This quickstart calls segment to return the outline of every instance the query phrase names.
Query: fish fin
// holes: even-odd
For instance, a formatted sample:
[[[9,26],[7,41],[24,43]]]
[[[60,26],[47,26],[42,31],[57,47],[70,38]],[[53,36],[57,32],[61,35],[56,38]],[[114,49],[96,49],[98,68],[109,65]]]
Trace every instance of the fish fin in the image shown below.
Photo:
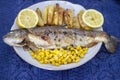
[[[109,41],[105,43],[105,46],[108,51],[112,53],[114,53],[116,50],[118,42],[120,42],[120,40],[113,36],[110,36],[109,39]]]
[[[26,45],[24,46],[23,47],[24,51],[29,51],[30,48]]]
[[[37,51],[38,48],[34,45],[32,44],[29,45],[30,50],[34,51],[33,52]]]

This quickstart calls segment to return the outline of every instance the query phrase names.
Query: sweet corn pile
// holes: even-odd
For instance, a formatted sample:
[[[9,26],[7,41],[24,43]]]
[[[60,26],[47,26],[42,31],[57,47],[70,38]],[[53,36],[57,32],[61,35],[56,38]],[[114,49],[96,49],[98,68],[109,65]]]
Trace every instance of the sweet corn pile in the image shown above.
[[[57,66],[61,65],[62,64],[66,64],[74,62],[79,62],[80,60],[80,58],[84,58],[84,55],[87,53],[88,49],[89,48],[83,48],[80,46],[75,47],[75,48],[71,46],[69,46],[65,49],[62,48],[58,49],[51,50],[49,49],[39,49],[36,51],[35,52],[31,51],[30,52],[31,56],[37,60],[42,64],[51,64]]]

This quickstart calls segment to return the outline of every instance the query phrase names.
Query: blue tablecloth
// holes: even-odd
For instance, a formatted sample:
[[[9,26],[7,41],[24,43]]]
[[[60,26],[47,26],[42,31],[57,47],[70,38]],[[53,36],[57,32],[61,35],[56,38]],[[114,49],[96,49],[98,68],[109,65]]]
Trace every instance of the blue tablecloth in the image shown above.
[[[118,49],[117,49],[116,53],[112,54],[108,53],[105,48],[104,45],[102,47],[96,56],[91,60],[85,64],[77,68],[69,70],[63,71],[50,71],[37,68],[27,63],[20,58],[15,52],[12,47],[9,46],[3,43],[2,38],[3,35],[7,33],[10,29],[13,23],[16,16],[20,10],[29,6],[35,3],[42,1],[43,0],[0,0],[0,80],[120,80],[120,45],[118,45]],[[98,10],[103,13],[105,20],[103,27],[105,31],[119,38],[120,38],[120,0],[68,0],[71,2],[76,3],[82,5],[86,8],[93,8]]]

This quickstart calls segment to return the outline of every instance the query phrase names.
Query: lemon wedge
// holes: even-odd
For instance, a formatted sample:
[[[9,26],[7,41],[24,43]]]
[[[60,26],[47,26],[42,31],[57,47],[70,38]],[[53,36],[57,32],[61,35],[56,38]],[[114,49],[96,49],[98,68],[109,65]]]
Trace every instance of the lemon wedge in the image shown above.
[[[83,22],[88,26],[92,28],[97,28],[102,26],[104,22],[104,18],[102,14],[98,11],[93,9],[89,9],[87,10],[83,13],[82,18]]]
[[[38,16],[36,12],[34,10],[30,9],[24,9],[20,11],[17,17],[17,23],[20,28],[31,28],[36,27],[36,26],[38,22]]]

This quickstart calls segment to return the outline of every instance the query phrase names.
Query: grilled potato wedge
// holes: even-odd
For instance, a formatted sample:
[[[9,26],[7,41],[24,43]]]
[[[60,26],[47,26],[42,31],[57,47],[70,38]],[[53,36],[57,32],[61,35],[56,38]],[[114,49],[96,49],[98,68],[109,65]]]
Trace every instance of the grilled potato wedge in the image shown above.
[[[46,23],[47,25],[47,20],[48,10],[48,6],[47,6],[43,9],[42,13],[42,17],[45,25]]]
[[[56,4],[54,11],[53,21],[52,24],[54,25],[58,25],[58,16],[59,16],[58,12],[59,6]]]
[[[82,16],[84,12],[84,10],[81,10],[77,15],[80,26],[81,29],[90,30],[91,30],[91,28],[87,26],[87,25],[83,23],[82,18]]]
[[[74,11],[70,9],[66,9],[64,12],[64,23],[67,24],[68,27],[71,28],[72,28],[73,24],[73,19]]]
[[[75,15],[73,18],[73,24],[72,28],[80,28],[80,25],[77,17]]]
[[[54,11],[53,24],[54,25],[62,25],[63,23],[63,15],[64,9],[62,7],[61,8],[59,4],[56,4]]]
[[[53,17],[54,9],[54,4],[52,4],[48,6],[48,10],[47,19],[47,24],[50,25],[52,24]]]
[[[36,25],[40,26],[44,26],[44,22],[42,18],[42,14],[40,9],[38,8],[37,7],[36,12],[38,16],[38,24]]]
[[[57,5],[59,9],[58,10],[58,16],[59,14],[58,19],[58,25],[62,25],[63,23],[63,16],[64,8],[60,7],[59,4],[56,4],[56,7]]]

